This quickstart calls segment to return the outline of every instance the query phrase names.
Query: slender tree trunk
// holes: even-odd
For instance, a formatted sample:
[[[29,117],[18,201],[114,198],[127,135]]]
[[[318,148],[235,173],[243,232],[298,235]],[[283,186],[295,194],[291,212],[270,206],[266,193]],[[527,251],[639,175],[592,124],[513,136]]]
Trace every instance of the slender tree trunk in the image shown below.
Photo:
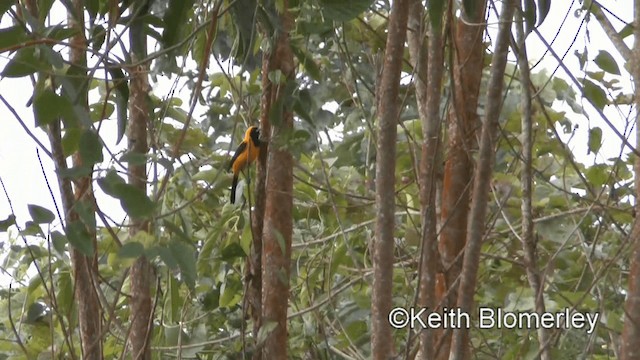
[[[284,145],[293,128],[293,114],[290,110],[282,108],[283,117],[278,124],[262,128],[270,128],[269,141],[272,145],[268,148],[266,180],[265,187],[266,193],[262,239],[262,326],[271,323],[277,324],[267,337],[262,352],[263,359],[287,359],[287,315],[289,292],[289,277],[291,257],[293,190],[293,158]],[[288,0],[283,0],[283,11],[280,15],[280,29],[277,33],[273,51],[268,60],[268,73],[263,73],[263,79],[272,72],[278,70],[286,76],[286,82],[277,84],[267,83],[270,96],[269,105],[263,104],[262,110],[270,109],[274,106],[283,106],[282,97],[286,95],[287,84],[294,80],[294,71],[293,54],[289,41],[289,34],[292,24],[291,16],[288,10]],[[263,113],[263,119],[268,115]]]
[[[395,201],[395,175],[397,128],[400,108],[398,96],[410,0],[397,0],[392,3],[385,54],[384,66],[377,95],[378,111],[379,116],[377,129],[378,137],[376,160],[376,216],[375,235],[373,247],[373,263],[374,273],[372,299],[372,358],[381,360],[390,358],[394,353],[391,327],[388,322],[388,315],[391,309],[392,301],[394,251]]]
[[[476,132],[480,122],[477,109],[485,53],[483,40],[486,0],[476,0],[477,14],[464,20],[457,19],[453,28],[453,70],[452,74],[453,88],[452,106],[448,110],[448,139],[444,169],[441,208],[441,221],[442,227],[438,246],[444,269],[444,275],[438,275],[438,286],[442,291],[436,291],[437,302],[448,308],[455,306],[458,287],[454,285],[460,274],[462,258],[459,256],[465,245],[469,206],[469,196],[471,185],[473,164],[471,151],[477,147]],[[439,335],[435,351],[438,359],[448,359],[451,334],[438,329]]]
[[[129,340],[133,359],[140,360],[151,359],[150,345],[153,321],[153,310],[151,294],[151,266],[145,255],[136,259],[130,270],[131,292],[131,330],[129,334]],[[147,126],[150,121],[150,113],[148,95],[149,88],[148,77],[148,62],[141,62],[140,64],[129,69],[130,81],[129,115],[128,134],[128,152],[146,155],[149,150],[147,139]],[[146,36],[141,18],[144,12],[133,7],[135,15],[130,30],[131,57],[133,64],[145,60],[147,49]],[[146,163],[139,164],[129,163],[128,172],[128,182],[145,193],[147,192],[147,184]],[[150,232],[149,222],[145,219],[132,218],[129,230],[131,237],[140,232]]]
[[[515,24],[517,35],[517,48],[513,50],[517,53],[520,73],[521,91],[521,103],[522,113],[521,122],[522,132],[521,136],[522,148],[522,170],[521,174],[522,196],[521,208],[522,216],[522,231],[521,235],[527,278],[535,296],[535,309],[538,314],[544,314],[546,310],[543,294],[544,279],[540,280],[540,273],[537,267],[537,252],[534,231],[532,204],[533,173],[532,168],[533,157],[532,152],[533,147],[532,128],[532,97],[530,83],[530,73],[523,26],[524,18],[522,11],[517,19],[521,19]],[[549,338],[547,330],[542,326],[537,329],[539,344],[540,360],[550,360]]]
[[[97,276],[96,239],[95,227],[86,226],[89,241],[93,242],[94,256],[88,257],[76,249],[71,249],[71,255],[75,280],[74,296],[78,305],[78,317],[80,329],[83,359],[102,359],[102,339],[98,336],[102,335],[101,324],[101,307],[96,289],[98,285]],[[75,84],[77,101],[74,105],[88,110],[86,69],[86,51],[87,45],[85,36],[84,19],[84,1],[80,0],[72,1],[73,9],[69,9],[68,20],[71,27],[77,29],[78,33],[70,39],[70,63],[75,66],[74,74],[78,78],[70,80]],[[95,210],[92,182],[92,174],[76,180],[75,186],[74,201],[64,207],[67,214],[67,226],[71,223],[81,221],[76,210],[76,203],[84,203],[86,209],[92,209],[92,217]],[[83,166],[83,161],[78,152],[72,156],[74,168]],[[81,124],[84,130],[87,124]],[[73,99],[73,94],[68,96]]]
[[[458,292],[457,305],[461,311],[471,314],[473,305],[482,243],[485,232],[485,222],[489,190],[495,156],[494,147],[502,101],[504,81],[504,74],[511,35],[511,26],[515,8],[515,0],[506,0],[503,4],[501,14],[499,19],[500,23],[493,56],[490,77],[487,86],[486,114],[483,123],[479,151],[479,155],[474,182],[472,203],[469,215],[470,219],[467,232],[467,237]],[[450,360],[460,360],[468,357],[468,329],[463,327],[453,332]]]
[[[636,157],[634,166],[636,199],[635,208],[636,215],[631,235],[631,240],[633,244],[633,250],[631,258],[631,267],[629,275],[629,287],[625,304],[625,317],[620,350],[620,355],[621,359],[629,360],[640,359],[640,348],[637,343],[640,343],[640,200],[640,157]],[[634,101],[636,109],[636,149],[640,143],[640,0],[634,0],[634,44],[632,52],[631,65],[631,69],[635,90]]]
[[[415,70],[416,76],[415,84],[417,96],[419,113],[422,125],[423,138],[420,167],[420,189],[422,228],[422,244],[420,264],[418,305],[435,311],[435,283],[436,265],[439,261],[436,233],[437,228],[435,195],[440,144],[440,126],[441,120],[439,115],[441,87],[443,75],[443,55],[442,28],[436,28],[431,24],[429,34],[428,55],[425,50],[427,46],[423,44],[424,36],[423,7],[421,1],[413,0],[411,4],[412,8],[409,14],[409,28],[407,33],[411,59]],[[426,329],[421,331],[420,342],[421,358],[426,359],[432,359],[434,354],[434,335],[433,331]]]

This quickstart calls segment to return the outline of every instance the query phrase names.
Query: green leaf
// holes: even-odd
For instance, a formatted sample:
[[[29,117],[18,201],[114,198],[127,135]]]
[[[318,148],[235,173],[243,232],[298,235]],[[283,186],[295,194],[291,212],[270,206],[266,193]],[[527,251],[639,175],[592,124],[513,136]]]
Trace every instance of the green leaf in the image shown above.
[[[108,70],[112,78],[116,96],[117,118],[117,137],[116,144],[118,144],[122,139],[125,133],[127,124],[127,111],[129,96],[129,89],[127,80],[121,68],[109,65]]]
[[[119,250],[117,255],[121,258],[138,258],[144,254],[144,247],[141,243],[137,242],[126,242]]]
[[[16,218],[15,215],[11,214],[4,220],[0,220],[0,232],[6,232],[10,226],[14,225],[17,223],[15,222]]]
[[[97,180],[97,183],[106,194],[116,198],[118,198],[118,194],[116,188],[119,185],[126,184],[124,180],[117,174],[115,170],[112,169],[108,171],[106,176]]]
[[[134,218],[144,218],[152,215],[155,208],[155,203],[141,190],[125,182],[114,170],[110,170],[105,177],[97,180],[98,184],[105,193],[120,200],[122,207],[128,215]]]
[[[583,83],[584,83],[583,94],[593,105],[601,110],[607,105],[607,99],[606,94],[603,89],[594,83],[589,80],[585,79],[584,78]]]
[[[40,59],[37,53],[38,47],[27,47],[19,49],[2,71],[1,76],[6,77],[15,78],[27,76],[41,70],[49,69],[50,67]]]
[[[110,170],[105,177],[97,180],[98,184],[105,193],[120,200],[122,206],[126,213],[134,218],[144,218],[152,215],[155,208],[155,203],[141,190],[129,184],[126,184],[122,178],[116,174],[115,170]]]
[[[39,225],[32,221],[27,221],[25,225],[20,233],[21,236],[33,236],[37,235],[44,236],[42,230]]]
[[[595,57],[594,62],[603,70],[609,73],[617,75],[621,74],[619,67],[612,55],[606,51],[600,50],[597,56]]]
[[[594,154],[598,152],[602,145],[602,132],[601,128],[597,127],[595,127],[589,130],[588,150],[587,154],[593,152]]]
[[[99,136],[96,132],[91,129],[86,129],[79,138],[78,147],[83,166],[89,166],[103,161],[102,147],[102,143]]]
[[[146,218],[152,215],[155,209],[155,203],[140,189],[128,184],[124,184],[122,185],[116,185],[116,191],[119,196],[117,196],[120,200],[123,208],[127,214],[133,218],[139,219],[142,218]]]
[[[16,25],[8,28],[0,29],[0,53],[7,51],[7,47],[8,48],[14,47],[20,44],[29,39],[28,35],[22,26]],[[4,6],[4,0],[3,1],[0,6]],[[12,0],[11,3],[15,3]]]
[[[525,32],[528,35],[535,27],[537,18],[536,13],[536,5],[534,0],[523,0],[523,15],[526,27]]]
[[[189,10],[193,7],[194,1],[192,0],[168,0],[169,4],[163,18],[165,26],[162,35],[163,48],[166,49],[172,47],[182,40],[181,33],[185,24],[189,22]]]
[[[292,46],[292,50],[296,57],[298,59],[305,69],[307,74],[314,80],[320,82],[322,81],[320,70],[318,66],[313,59],[312,55],[302,48],[296,46]]]
[[[2,18],[2,14],[3,16],[11,7],[11,6],[15,4],[15,0],[0,0],[0,19]]]
[[[196,260],[194,250],[192,247],[178,241],[174,241],[169,244],[169,248],[173,254],[174,258],[178,264],[182,277],[189,289],[193,290],[195,287],[195,281],[197,273],[196,270]]]
[[[52,89],[47,88],[37,94],[33,103],[34,117],[36,126],[46,126],[59,117],[60,98]]]
[[[540,26],[544,21],[549,13],[551,4],[551,0],[538,0],[538,22],[537,26]]]
[[[51,234],[51,238],[54,249],[60,254],[64,254],[65,250],[65,247],[67,243],[67,237],[62,234],[58,231],[53,231]]]
[[[609,178],[610,172],[608,167],[604,164],[597,164],[592,166],[586,170],[585,175],[590,184],[594,186],[599,187],[605,184]]]
[[[71,245],[82,253],[87,256],[93,256],[94,249],[91,237],[83,223],[79,221],[75,221],[67,224],[66,231],[67,239]]]
[[[442,26],[442,21],[444,13],[445,1],[443,0],[433,0],[429,2],[428,12],[430,20],[434,29],[440,30]]]
[[[74,208],[80,219],[90,231],[96,231],[96,220],[95,216],[96,216],[93,202],[85,200],[80,200],[75,203]]]
[[[28,204],[28,210],[34,222],[38,224],[48,224],[52,223],[55,219],[55,215],[51,211],[46,208],[33,204]]]
[[[226,261],[230,261],[234,259],[235,258],[241,257],[245,257],[246,255],[244,250],[238,243],[234,242],[233,242],[222,249],[221,254],[222,259]]]
[[[633,26],[630,24],[626,24],[618,34],[621,39],[624,39],[629,36],[633,35]]]
[[[349,21],[368,9],[374,1],[372,0],[352,0],[348,1],[340,0],[320,0],[320,5],[322,14],[325,20],[340,22],[344,22]]]

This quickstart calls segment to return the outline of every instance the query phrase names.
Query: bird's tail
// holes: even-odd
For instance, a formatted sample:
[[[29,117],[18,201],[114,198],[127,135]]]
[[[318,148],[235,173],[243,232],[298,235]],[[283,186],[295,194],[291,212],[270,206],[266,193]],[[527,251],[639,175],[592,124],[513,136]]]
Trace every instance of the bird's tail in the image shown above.
[[[238,175],[236,175],[234,174],[232,182],[231,193],[231,198],[230,196],[231,204],[235,204],[236,193],[236,189],[238,184]]]

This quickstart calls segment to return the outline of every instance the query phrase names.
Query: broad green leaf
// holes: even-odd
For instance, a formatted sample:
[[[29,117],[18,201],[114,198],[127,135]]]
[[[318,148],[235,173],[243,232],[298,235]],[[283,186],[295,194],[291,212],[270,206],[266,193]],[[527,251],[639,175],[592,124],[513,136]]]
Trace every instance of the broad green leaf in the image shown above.
[[[597,154],[602,145],[602,129],[598,127],[594,127],[589,130],[588,150],[587,154],[592,153]]]
[[[122,206],[126,213],[134,218],[144,218],[152,215],[155,208],[155,203],[141,190],[127,183],[111,169],[106,176],[97,180],[98,184],[105,193],[120,200]]]
[[[16,218],[15,215],[11,214],[5,219],[4,220],[0,220],[0,232],[6,232],[10,226],[14,225],[17,223],[15,222]]]
[[[127,111],[129,96],[129,89],[127,80],[121,68],[109,65],[108,70],[112,78],[116,96],[117,118],[117,137],[116,144],[118,144],[122,139],[125,133],[127,125]]]
[[[116,191],[121,202],[121,204],[126,213],[133,218],[145,218],[151,216],[155,209],[155,203],[140,189],[128,184],[116,185]]]
[[[192,0],[168,0],[168,7],[163,18],[165,26],[162,35],[162,43],[164,49],[167,49],[175,45],[179,42],[183,40],[181,33],[185,27],[185,23],[189,21],[188,15],[193,7],[194,1]]]
[[[524,14],[523,15],[525,22],[525,31],[527,35],[535,28],[537,19],[536,9],[536,5],[534,0],[522,0],[523,4],[523,10]]]
[[[551,4],[551,0],[538,0],[538,21],[537,26],[540,26],[544,21],[549,13]]]
[[[222,249],[221,254],[222,259],[225,261],[231,261],[235,258],[241,257],[245,257],[246,255],[244,250],[238,243],[234,242],[228,245]]]
[[[34,101],[33,106],[36,127],[46,126],[59,117],[59,112],[58,110],[61,102],[59,97],[51,88],[47,88],[37,94]]]
[[[11,27],[0,29],[0,53],[4,52],[8,50],[7,48],[14,47],[24,42],[29,39],[28,35],[22,26],[17,25]],[[4,2],[8,0],[1,0],[0,6],[5,6]],[[12,0],[11,3],[15,3]]]
[[[592,166],[586,170],[585,175],[590,184],[593,186],[599,187],[605,184],[609,178],[610,172],[608,166],[604,164],[597,164]]]
[[[38,224],[32,221],[27,221],[25,225],[20,233],[21,236],[34,236],[38,235],[44,237],[44,232],[43,234],[42,230]]]
[[[0,19],[2,18],[2,14],[3,15],[7,12],[8,12],[11,7],[11,6],[15,4],[15,0],[0,0]]]
[[[55,250],[60,254],[64,254],[65,250],[65,247],[67,243],[67,237],[62,234],[58,231],[55,231],[51,233],[51,238],[52,244]]]
[[[632,24],[626,24],[618,34],[621,39],[624,39],[629,36],[633,35],[633,28]]]
[[[29,204],[28,207],[29,212],[34,222],[38,224],[48,224],[52,223],[55,219],[55,215],[49,209],[33,204]]]
[[[138,258],[144,254],[144,247],[141,243],[137,242],[126,242],[118,251],[118,256],[122,258]]]
[[[603,89],[594,83],[589,80],[585,79],[583,81],[583,94],[593,105],[601,110],[607,105],[607,99],[606,94]]]
[[[118,195],[116,187],[120,185],[126,184],[125,180],[118,175],[115,170],[112,169],[108,171],[106,176],[97,180],[97,182],[100,187],[106,194],[116,198],[118,198]]]
[[[0,76],[14,78],[27,76],[41,70],[51,69],[46,63],[41,60],[37,52],[37,47],[26,47],[18,50],[5,67]]]
[[[70,156],[78,150],[78,145],[80,137],[82,133],[81,128],[74,128],[66,129],[63,136],[62,141],[63,152],[65,156]]]
[[[87,256],[92,256],[94,251],[93,243],[91,237],[83,223],[79,221],[74,221],[67,224],[66,231],[67,238],[70,244],[75,248]]]
[[[613,57],[608,51],[600,50],[597,56],[595,57],[594,62],[603,70],[612,74],[619,75],[621,74],[618,65]]]
[[[103,161],[102,147],[102,143],[100,137],[94,130],[90,129],[86,129],[79,138],[78,149],[84,166],[89,166]]]
[[[307,74],[314,80],[320,82],[322,81],[321,76],[320,70],[318,66],[315,62],[313,58],[312,54],[308,53],[305,49],[295,46],[292,46],[292,50],[296,57],[300,62],[305,69]]]
[[[75,203],[74,208],[80,219],[90,231],[96,231],[96,216],[93,202],[85,200],[80,200]]]
[[[322,14],[325,20],[340,22],[346,22],[356,17],[368,9],[374,1],[372,0],[352,0],[348,1],[340,0],[319,0]]]
[[[55,171],[63,178],[77,179],[91,174],[92,172],[92,167],[88,166],[76,166],[78,167],[74,167],[67,169],[63,169]]]
[[[196,262],[195,253],[193,247],[189,246],[182,242],[178,241],[174,241],[169,244],[169,248],[173,254],[173,256],[177,263],[184,281],[188,288],[192,290],[195,288],[196,272]]]

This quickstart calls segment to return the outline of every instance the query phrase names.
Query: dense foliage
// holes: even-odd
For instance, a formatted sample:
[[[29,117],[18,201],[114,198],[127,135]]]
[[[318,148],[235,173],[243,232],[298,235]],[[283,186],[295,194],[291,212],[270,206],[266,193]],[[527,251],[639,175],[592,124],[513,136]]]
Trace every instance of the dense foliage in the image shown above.
[[[254,188],[245,186],[245,206],[231,206],[228,201],[231,178],[226,172],[229,155],[248,125],[257,123],[262,91],[260,74],[262,50],[272,29],[258,29],[275,16],[251,0],[225,1],[219,16],[213,54],[203,54],[211,4],[191,1],[155,1],[144,19],[144,32],[150,39],[152,121],[149,125],[151,152],[143,157],[127,154],[118,140],[126,134],[130,53],[120,51],[120,35],[129,27],[130,14],[123,3],[120,15],[107,0],[86,0],[90,78],[74,81],[74,68],[63,58],[72,32],[62,24],[49,25],[48,13],[64,12],[64,2],[40,1],[40,19],[30,17],[25,9],[11,1],[0,1],[3,28],[0,32],[0,52],[8,60],[0,76],[9,79],[47,73],[32,84],[31,104],[37,132],[58,117],[64,121],[63,145],[67,156],[76,151],[95,165],[93,175],[99,216],[81,219],[97,231],[99,286],[106,328],[104,358],[120,358],[130,321],[128,268],[136,257],[145,254],[154,264],[156,285],[152,351],[157,358],[239,358],[249,342],[244,300],[244,270],[252,236],[249,218]],[[299,67],[296,81],[286,85],[285,108],[295,110],[295,129],[284,142],[269,145],[287,148],[295,157],[293,259],[290,284],[289,343],[291,358],[366,358],[370,357],[371,265],[369,242],[373,235],[374,202],[376,86],[384,51],[389,3],[366,1],[291,1],[289,6],[296,20],[290,41]],[[547,311],[575,310],[600,313],[600,325],[592,335],[577,329],[555,330],[552,349],[555,359],[614,357],[614,341],[622,330],[633,199],[631,158],[626,150],[618,157],[596,162],[579,161],[566,142],[586,120],[585,102],[601,109],[628,104],[628,95],[616,84],[622,71],[610,54],[602,50],[595,58],[586,54],[582,57],[592,71],[581,71],[577,85],[539,70],[532,79],[539,92],[534,105],[534,221]],[[11,276],[11,286],[0,289],[0,359],[76,358],[80,355],[69,252],[71,246],[89,254],[94,250],[83,229],[63,228],[61,210],[31,204],[29,219],[1,213],[0,229],[9,236],[2,253],[2,267]],[[490,210],[475,302],[480,306],[532,312],[534,300],[522,263],[520,194],[520,85],[516,64],[508,65]],[[413,70],[407,61],[403,70],[401,120],[398,131],[396,241],[393,294],[394,305],[407,307],[415,305],[421,228],[417,166],[422,135],[413,85]],[[480,358],[533,358],[538,351],[534,329],[471,330],[474,352]],[[151,193],[143,194],[124,182],[125,163],[148,162]],[[152,232],[129,237],[127,216],[151,218]],[[588,151],[597,155],[607,140],[598,126],[589,127]],[[88,86],[90,109],[74,107],[74,94]],[[198,66],[207,55],[213,57],[201,89],[197,87]],[[394,332],[397,350],[404,353],[408,337],[407,329]],[[451,99],[446,74],[441,113],[447,112]],[[85,176],[88,168],[72,168],[63,177]],[[169,177],[165,191],[156,197],[164,175]],[[88,122],[92,127],[82,132],[76,124]],[[269,119],[276,123],[280,115],[274,110]],[[192,114],[189,97],[197,97]],[[256,340],[270,330],[267,323]],[[30,128],[33,120],[21,118]]]

